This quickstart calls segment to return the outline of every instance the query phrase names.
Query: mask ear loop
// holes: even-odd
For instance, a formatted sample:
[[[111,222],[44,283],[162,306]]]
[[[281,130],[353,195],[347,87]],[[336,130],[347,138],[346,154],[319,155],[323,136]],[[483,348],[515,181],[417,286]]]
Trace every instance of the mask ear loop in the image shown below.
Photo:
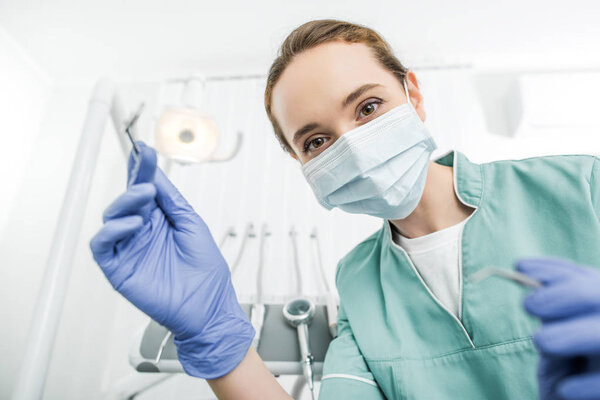
[[[406,78],[403,81],[403,85],[404,87],[407,100],[408,104],[412,107],[412,102],[411,104],[409,92],[407,87]]]

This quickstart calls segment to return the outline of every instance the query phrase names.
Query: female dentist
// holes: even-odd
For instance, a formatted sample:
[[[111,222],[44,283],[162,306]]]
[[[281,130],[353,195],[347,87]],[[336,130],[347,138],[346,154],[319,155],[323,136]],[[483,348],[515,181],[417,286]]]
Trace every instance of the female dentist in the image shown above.
[[[339,262],[335,279],[340,298],[338,335],[331,343],[326,356],[320,394],[320,399],[535,399],[600,399],[600,272],[561,261],[558,257],[589,265],[600,265],[600,162],[593,156],[559,156],[476,164],[457,151],[430,162],[435,143],[426,128],[423,101],[415,75],[404,68],[381,37],[369,28],[337,20],[316,20],[300,26],[288,36],[270,70],[265,93],[265,107],[281,145],[297,160],[320,205],[383,218],[381,229],[363,241]],[[145,313],[173,332],[179,359],[188,374],[206,379],[221,399],[289,399],[250,344],[255,331],[238,304],[228,268],[205,223],[156,165],[156,153],[142,143],[141,165],[129,188],[104,211],[104,226],[90,242],[93,255],[114,288]],[[542,320],[541,330],[532,338],[539,322],[522,309],[523,288],[494,278],[475,285],[469,282],[470,275],[488,265],[511,269],[518,259],[517,268],[544,283],[526,299],[525,309]],[[537,381],[534,373],[541,352]]]

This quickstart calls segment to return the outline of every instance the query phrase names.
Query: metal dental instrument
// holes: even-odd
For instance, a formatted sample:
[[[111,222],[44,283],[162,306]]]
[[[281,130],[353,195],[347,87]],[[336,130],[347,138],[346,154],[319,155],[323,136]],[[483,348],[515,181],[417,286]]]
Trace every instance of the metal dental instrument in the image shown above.
[[[301,356],[301,360],[304,377],[311,393],[311,398],[314,400],[314,390],[313,357],[310,351],[308,328],[314,314],[315,308],[314,304],[306,299],[301,298],[294,299],[285,304],[283,308],[283,316],[289,324],[297,329],[298,338]]]
[[[141,104],[137,111],[126,125],[125,132],[132,144],[133,151],[132,154],[134,161],[134,165],[131,172],[129,177],[128,186],[130,186],[134,183],[140,168],[140,155],[141,151],[138,145],[134,139],[132,134],[131,129],[135,124],[139,118],[144,107],[144,103]]]
[[[137,111],[130,120],[127,124],[125,128],[125,132],[127,135],[132,144],[132,146],[134,150],[135,155],[139,155],[140,151],[140,149],[133,137],[133,134],[131,133],[131,129],[135,124],[139,118],[142,112],[145,105],[144,103],[141,103]]]
[[[531,288],[537,288],[543,285],[542,283],[526,275],[516,271],[507,270],[495,267],[485,267],[473,274],[469,279],[473,283],[478,283],[486,279],[491,276],[495,276],[506,279],[511,280],[524,286]]]

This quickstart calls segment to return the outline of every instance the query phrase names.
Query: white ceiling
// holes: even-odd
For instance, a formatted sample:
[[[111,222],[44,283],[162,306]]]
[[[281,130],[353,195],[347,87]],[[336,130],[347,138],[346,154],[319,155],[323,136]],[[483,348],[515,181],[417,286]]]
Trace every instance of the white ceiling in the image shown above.
[[[67,0],[0,0],[0,26],[56,81],[89,81],[101,75],[110,75],[119,79],[143,80],[187,75],[194,71],[207,74],[224,74],[242,72],[265,73],[284,37],[296,26],[311,19],[332,17],[365,24],[379,31],[395,48],[408,66],[451,64],[512,65],[600,67],[600,2],[593,0],[558,1],[554,0],[482,0],[344,1],[304,0],[280,1],[105,0],[101,1]]]

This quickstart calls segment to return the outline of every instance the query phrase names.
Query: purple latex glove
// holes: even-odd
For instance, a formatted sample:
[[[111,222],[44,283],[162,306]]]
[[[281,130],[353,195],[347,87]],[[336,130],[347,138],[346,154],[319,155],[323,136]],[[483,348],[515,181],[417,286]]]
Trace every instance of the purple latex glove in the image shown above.
[[[223,376],[235,368],[245,356],[254,336],[254,329],[238,303],[231,281],[230,270],[205,223],[156,165],[156,152],[139,141],[141,150],[140,159],[136,163],[130,155],[128,170],[130,185],[125,193],[116,199],[104,212],[104,225],[90,243],[94,258],[114,288],[138,308],[172,332],[180,361],[188,374],[207,379]]]
[[[529,313],[540,318],[542,322],[541,328],[534,337],[534,341],[541,354],[538,372],[540,399],[547,400],[563,399],[570,400],[585,400],[600,399],[600,271],[576,265],[568,261],[557,259],[534,258],[517,261],[517,270],[541,282],[543,286],[537,289],[525,299],[524,306]]]

